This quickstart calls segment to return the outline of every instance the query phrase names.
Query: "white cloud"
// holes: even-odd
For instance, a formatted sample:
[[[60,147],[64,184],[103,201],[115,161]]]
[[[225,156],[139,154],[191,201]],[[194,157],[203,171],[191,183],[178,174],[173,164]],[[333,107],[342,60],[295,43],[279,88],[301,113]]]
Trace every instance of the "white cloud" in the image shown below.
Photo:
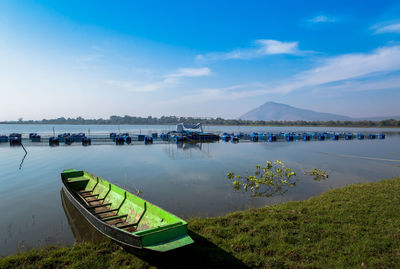
[[[207,67],[202,68],[179,68],[178,72],[165,75],[163,79],[159,81],[151,82],[131,81],[109,80],[105,80],[104,83],[110,86],[115,87],[121,88],[133,92],[152,92],[161,89],[169,87],[181,83],[181,79],[184,77],[198,77],[210,75],[212,71]]]
[[[184,103],[191,103],[204,104],[204,102],[219,100],[235,100],[253,96],[257,96],[266,94],[273,93],[273,89],[264,84],[260,83],[250,83],[248,84],[240,84],[217,88],[211,88],[201,89],[197,91],[197,93],[191,95],[181,96],[181,97],[160,102],[160,104],[165,105],[174,105]]]
[[[323,15],[319,15],[317,16],[316,16],[310,19],[309,21],[313,23],[320,23],[335,22],[336,20],[337,19],[333,18]]]
[[[184,96],[174,101],[175,102],[194,100],[197,102],[201,102],[213,100],[229,100],[269,94],[287,94],[297,90],[314,91],[320,91],[334,89],[344,92],[350,90],[357,91],[378,90],[400,88],[400,79],[387,76],[389,73],[400,70],[400,46],[379,48],[367,54],[348,54],[331,57],[320,62],[318,66],[300,73],[288,79],[288,82],[274,86],[258,83],[243,84],[226,87],[206,89],[200,89],[196,95]]]
[[[375,34],[388,33],[396,33],[400,34],[400,23],[396,23],[398,24],[391,24],[384,26],[378,26],[372,27],[376,29],[375,32]]]
[[[377,78],[365,80],[361,80],[345,81],[337,84],[320,86],[316,87],[313,92],[333,91],[342,93],[347,92],[353,91],[357,92],[364,91],[371,91],[391,89],[400,89],[400,78],[394,77],[388,77],[390,78],[382,77]]]
[[[326,60],[318,67],[303,72],[292,78],[292,82],[287,83],[275,88],[276,92],[287,93],[303,88],[335,82],[359,78],[364,76],[371,75],[377,72],[388,72],[398,70],[400,70],[400,46],[394,46],[392,47],[385,47],[374,50],[371,54],[349,54],[337,56]]]
[[[256,42],[261,45],[261,47],[258,51],[259,53],[263,55],[280,54],[297,54],[299,53],[298,46],[298,42],[284,42],[273,40],[257,40]]]
[[[169,74],[165,77],[193,77],[206,76],[211,74],[211,70],[207,67],[203,67],[205,68],[180,68],[177,73]]]
[[[263,39],[253,41],[254,46],[252,48],[238,49],[227,52],[218,52],[202,54],[196,56],[196,60],[211,61],[223,60],[234,59],[246,59],[259,58],[267,55],[286,54],[295,55],[299,55],[305,53],[305,51],[300,51],[298,47],[298,42],[287,42],[275,40]]]

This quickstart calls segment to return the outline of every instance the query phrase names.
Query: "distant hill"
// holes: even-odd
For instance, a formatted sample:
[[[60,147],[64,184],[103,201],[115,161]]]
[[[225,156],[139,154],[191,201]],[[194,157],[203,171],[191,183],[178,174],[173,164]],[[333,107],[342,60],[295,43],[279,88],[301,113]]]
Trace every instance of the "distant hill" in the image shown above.
[[[347,120],[354,120],[350,117],[345,116],[327,113],[323,113],[305,109],[302,109],[283,104],[272,102],[266,102],[266,103],[250,111],[239,117],[240,119],[245,120],[250,120],[255,121],[259,120],[270,121],[270,120],[277,121],[294,121],[298,120],[311,121],[323,121],[338,120],[342,121]]]
[[[400,120],[400,116],[382,116],[380,117],[369,117],[357,118],[353,118],[353,120],[358,121],[368,120],[371,121],[379,121],[391,119],[398,120]]]

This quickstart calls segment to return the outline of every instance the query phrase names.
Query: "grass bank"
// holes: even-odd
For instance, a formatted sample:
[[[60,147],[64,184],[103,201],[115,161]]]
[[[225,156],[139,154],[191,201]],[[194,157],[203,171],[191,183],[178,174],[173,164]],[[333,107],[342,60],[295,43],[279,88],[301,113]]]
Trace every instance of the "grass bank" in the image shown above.
[[[127,252],[114,243],[106,242],[100,244],[82,243],[69,247],[52,247],[37,249],[6,257],[0,260],[0,268],[23,268],[27,267],[40,268],[58,267],[73,268],[94,268],[119,267],[146,268],[150,267],[165,268],[189,267],[212,268],[237,268],[254,267],[281,268],[285,267],[294,268],[347,268],[351,267],[364,268],[387,268],[400,266],[400,178],[372,183],[353,185],[327,192],[319,196],[304,201],[292,202],[239,212],[216,218],[196,218],[189,221],[190,234],[197,242],[193,245],[165,255],[134,255]]]

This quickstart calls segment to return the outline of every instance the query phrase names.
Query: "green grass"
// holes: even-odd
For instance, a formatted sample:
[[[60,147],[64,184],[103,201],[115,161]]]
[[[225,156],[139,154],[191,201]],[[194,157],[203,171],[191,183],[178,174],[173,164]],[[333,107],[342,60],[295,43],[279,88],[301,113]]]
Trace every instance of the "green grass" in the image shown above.
[[[292,202],[239,212],[216,218],[198,218],[189,220],[189,230],[196,243],[193,245],[165,255],[132,255],[113,243],[107,242],[96,245],[89,243],[82,243],[69,247],[52,247],[33,250],[3,258],[0,262],[0,268],[50,268],[54,267],[77,268],[96,268],[119,267],[146,268],[150,267],[165,268],[189,267],[212,268],[237,268],[241,267],[292,268],[400,268],[400,178],[371,183],[354,185],[330,191],[305,201]]]

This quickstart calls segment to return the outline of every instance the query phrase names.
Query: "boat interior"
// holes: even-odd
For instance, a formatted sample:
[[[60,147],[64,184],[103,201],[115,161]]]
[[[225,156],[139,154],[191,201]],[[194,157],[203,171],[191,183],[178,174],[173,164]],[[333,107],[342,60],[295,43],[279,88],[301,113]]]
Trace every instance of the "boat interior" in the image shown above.
[[[100,178],[83,171],[77,171],[72,173],[70,172],[64,174],[63,180],[77,200],[90,212],[105,223],[130,233],[137,233],[141,234],[146,231],[150,232],[156,229],[173,227],[182,225],[183,221],[177,217],[154,205],[141,198],[126,191]]]

